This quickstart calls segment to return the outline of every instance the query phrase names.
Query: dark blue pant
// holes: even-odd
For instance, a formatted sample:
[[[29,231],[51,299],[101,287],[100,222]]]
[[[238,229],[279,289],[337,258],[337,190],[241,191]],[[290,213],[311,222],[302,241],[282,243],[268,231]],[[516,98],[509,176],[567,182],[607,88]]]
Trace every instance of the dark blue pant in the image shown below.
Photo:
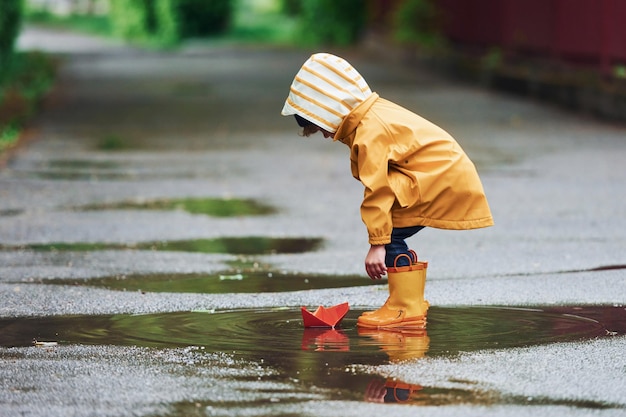
[[[412,258],[405,240],[406,239],[414,235],[425,227],[423,226],[412,226],[414,227],[397,228],[393,228],[391,237],[391,241],[389,244],[385,245],[386,253],[385,263],[387,267],[393,267],[395,258],[401,254],[407,254]],[[409,265],[408,258],[403,257],[396,262],[396,266],[405,266]]]

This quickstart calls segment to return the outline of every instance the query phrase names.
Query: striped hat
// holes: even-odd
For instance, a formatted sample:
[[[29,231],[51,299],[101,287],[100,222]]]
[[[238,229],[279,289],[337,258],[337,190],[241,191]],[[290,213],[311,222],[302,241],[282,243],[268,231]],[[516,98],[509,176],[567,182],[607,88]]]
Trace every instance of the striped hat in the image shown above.
[[[341,58],[327,53],[318,53],[311,56],[303,65],[295,77],[291,86],[289,95],[282,110],[281,114],[285,116],[292,115],[299,115],[325,130],[332,133],[336,132],[344,117],[348,115],[352,110],[372,94],[371,90],[363,78],[348,62]]]

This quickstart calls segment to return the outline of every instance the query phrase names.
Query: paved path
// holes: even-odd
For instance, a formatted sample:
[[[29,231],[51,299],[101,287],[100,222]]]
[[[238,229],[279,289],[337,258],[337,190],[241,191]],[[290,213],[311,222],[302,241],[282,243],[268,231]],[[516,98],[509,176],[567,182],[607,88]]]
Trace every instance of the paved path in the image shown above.
[[[20,41],[21,47],[61,52],[65,57],[57,91],[33,124],[33,139],[0,174],[0,245],[60,242],[102,242],[125,243],[231,236],[322,237],[326,243],[322,250],[299,255],[274,255],[261,258],[281,270],[333,274],[364,274],[362,264],[367,248],[365,231],[358,214],[362,186],[350,177],[347,148],[318,137],[300,139],[294,121],[278,116],[291,79],[310,51],[241,47],[192,45],[174,53],[145,52],[75,35],[27,29]],[[443,79],[419,67],[405,66],[365,51],[340,52],[359,69],[375,91],[442,125],[457,138],[479,168],[496,222],[494,228],[464,232],[426,230],[411,240],[421,257],[430,261],[427,297],[433,305],[625,304],[626,298],[625,269],[591,270],[598,267],[626,265],[625,129],[525,99],[495,93]],[[356,306],[378,306],[385,300],[385,292],[369,287],[258,295],[223,295],[115,293],[100,289],[19,284],[34,280],[63,277],[90,278],[125,273],[216,271],[233,256],[141,251],[126,252],[46,253],[27,251],[0,251],[0,317],[70,314],[137,313],[215,308],[331,304],[347,301]],[[532,376],[543,380],[535,387],[497,380],[507,375],[507,366],[499,355],[471,356],[460,361],[458,371],[470,373],[481,360],[493,374],[474,376],[477,382],[498,386],[515,395],[543,395],[572,400],[599,400],[626,405],[623,398],[626,365],[622,359],[605,359],[624,348],[624,337],[609,341],[557,347],[542,354],[518,352],[519,379]],[[216,219],[179,212],[77,211],[71,208],[96,203],[187,196],[254,198],[281,208],[279,213],[268,217]],[[453,378],[444,363],[435,360],[393,370],[406,378],[430,372],[435,386]],[[577,377],[590,379],[564,391],[570,368],[557,357],[572,354],[571,348],[594,360],[579,368]],[[101,140],[120,137],[129,148],[116,152],[97,150]],[[531,366],[538,355],[556,363],[539,371]],[[507,415],[526,415],[527,408],[503,408]],[[45,410],[47,398],[34,396],[28,400]],[[575,408],[563,407],[561,415],[584,415]],[[455,407],[434,411],[437,416],[460,412]],[[588,377],[600,367],[605,376]],[[612,409],[606,415],[623,415],[625,411]],[[14,372],[29,374],[14,363]],[[498,409],[478,413],[499,415]],[[3,398],[10,398],[5,384]],[[598,394],[597,384],[607,389]]]

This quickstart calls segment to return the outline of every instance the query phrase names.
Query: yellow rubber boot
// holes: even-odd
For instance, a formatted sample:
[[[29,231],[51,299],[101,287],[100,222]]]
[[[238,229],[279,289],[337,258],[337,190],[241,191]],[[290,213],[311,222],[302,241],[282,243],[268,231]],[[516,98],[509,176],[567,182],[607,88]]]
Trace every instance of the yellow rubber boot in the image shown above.
[[[358,318],[357,325],[364,328],[413,328],[422,329],[426,327],[426,316],[429,305],[428,301],[424,300],[424,295],[426,276],[427,262],[415,262],[405,267],[394,267],[388,269],[389,298],[381,308],[373,312],[364,313]]]

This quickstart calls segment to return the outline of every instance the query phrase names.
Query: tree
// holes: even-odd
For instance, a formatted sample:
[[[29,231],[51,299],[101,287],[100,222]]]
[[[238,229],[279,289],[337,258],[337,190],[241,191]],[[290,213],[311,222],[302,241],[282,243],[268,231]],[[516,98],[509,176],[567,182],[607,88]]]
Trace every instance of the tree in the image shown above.
[[[15,41],[20,31],[22,21],[23,5],[22,0],[0,0],[0,83],[12,65]]]

